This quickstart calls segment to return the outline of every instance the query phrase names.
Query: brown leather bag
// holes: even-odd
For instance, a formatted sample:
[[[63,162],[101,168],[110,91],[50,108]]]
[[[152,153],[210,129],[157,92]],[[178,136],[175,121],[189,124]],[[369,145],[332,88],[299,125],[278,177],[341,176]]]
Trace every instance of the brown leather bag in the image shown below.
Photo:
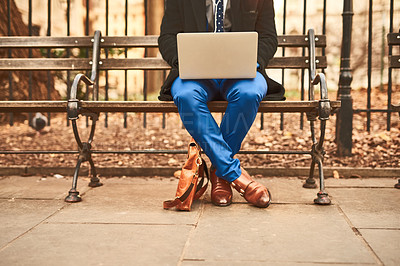
[[[201,157],[200,148],[198,144],[192,138],[188,146],[188,153],[187,160],[184,165],[182,169],[176,193],[175,199],[173,200],[164,201],[163,205],[164,209],[169,209],[174,207],[178,210],[190,211],[193,200],[199,199],[203,195],[207,188],[209,179],[208,174],[206,163]],[[206,175],[207,181],[204,186],[204,174]]]

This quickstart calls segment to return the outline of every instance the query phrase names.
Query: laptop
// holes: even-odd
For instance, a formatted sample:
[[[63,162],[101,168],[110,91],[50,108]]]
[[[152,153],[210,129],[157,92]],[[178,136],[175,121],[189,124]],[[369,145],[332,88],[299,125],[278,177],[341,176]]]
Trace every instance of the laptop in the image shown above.
[[[178,60],[179,66],[179,75],[181,79],[243,79],[256,77],[258,36],[258,32],[225,32],[223,33],[179,33],[177,36]]]

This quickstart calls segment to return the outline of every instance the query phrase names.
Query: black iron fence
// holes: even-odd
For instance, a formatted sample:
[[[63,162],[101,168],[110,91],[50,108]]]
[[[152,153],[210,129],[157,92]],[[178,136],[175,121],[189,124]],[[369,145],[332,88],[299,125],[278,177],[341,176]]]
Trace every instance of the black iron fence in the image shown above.
[[[381,33],[382,37],[389,32],[398,31],[400,23],[395,14],[399,12],[400,7],[395,6],[394,0],[382,1],[374,5],[373,0],[359,1],[369,5],[365,9],[368,13],[367,65],[361,66],[368,72],[363,77],[352,75],[352,53],[351,36],[360,25],[352,23],[355,17],[366,15],[357,9],[354,15],[352,0],[343,0],[343,9],[337,9],[338,4],[325,0],[275,0],[276,19],[278,34],[286,34],[293,33],[306,34],[308,28],[314,28],[317,34],[326,34],[328,39],[328,47],[319,52],[323,55],[336,52],[331,47],[341,47],[340,64],[328,60],[328,87],[333,91],[338,91],[337,97],[342,100],[342,107],[337,117],[337,138],[339,155],[351,155],[351,136],[353,115],[366,113],[366,130],[369,131],[371,126],[371,113],[379,113],[385,116],[387,123],[386,129],[390,131],[391,123],[393,83],[399,79],[386,65],[387,56],[393,52],[385,47],[385,40],[377,45],[382,46],[382,68],[387,75],[383,82],[387,84],[387,105],[376,108],[372,107],[371,92],[374,88],[373,83],[374,74],[373,70],[375,37],[373,39],[376,14],[389,14],[388,18],[382,19],[385,28]],[[29,35],[65,36],[78,35],[90,35],[98,28],[106,35],[139,35],[156,34],[165,0],[148,0],[102,1],[86,0],[81,2],[68,0],[58,1],[44,0],[40,1],[40,10],[36,9],[38,5],[33,6],[32,0],[16,2],[19,9],[22,4],[22,15],[26,21]],[[146,100],[155,98],[161,81],[166,74],[162,72],[157,74],[137,71],[135,76],[126,70],[121,75],[104,71],[101,77],[101,99],[108,100],[116,98],[126,100],[135,99]],[[289,92],[294,90],[293,96],[303,100],[307,92],[307,73],[303,70],[293,76],[292,70],[286,69],[269,74],[286,86]],[[351,95],[353,78],[367,81],[366,107],[354,109]],[[7,14],[0,14],[7,17],[7,35],[13,35],[12,24],[14,19],[12,9],[13,1],[7,0]],[[60,75],[65,84],[62,88],[57,87],[67,99],[73,73],[67,71]],[[58,55],[64,57],[76,56],[89,57],[89,49],[77,52],[67,49]],[[130,51],[126,49],[121,50],[105,49],[105,57],[120,56],[128,57]],[[8,72],[8,100],[14,100],[13,73]],[[33,98],[33,89],[32,72],[29,71],[28,101]],[[47,72],[47,98],[50,98],[50,92],[53,85],[51,72]],[[41,54],[48,57],[57,56],[52,50],[48,49]],[[282,47],[277,53],[283,56],[289,52]],[[142,50],[143,56],[156,51],[150,49]],[[299,128],[303,128],[304,118],[300,115]],[[342,23],[341,42],[337,25]],[[281,119],[281,128],[283,131],[285,122],[283,113]],[[73,10],[83,10],[79,18]],[[8,58],[13,56],[12,48],[7,51]],[[133,75],[135,86],[129,86]],[[126,113],[123,126],[128,126]],[[106,113],[104,120],[107,128],[108,117]],[[264,118],[261,114],[261,128],[263,128]],[[9,118],[9,124],[13,124],[12,114]],[[162,125],[164,128],[166,119],[164,114]],[[357,8],[362,7],[361,3],[357,3]],[[82,97],[89,98],[88,93]],[[144,116],[144,126],[146,126],[146,120]],[[78,28],[77,21],[81,21]],[[137,89],[131,92],[132,87]],[[31,50],[28,56],[32,56]]]
[[[343,27],[341,57],[341,63],[338,93],[338,98],[343,103],[337,117],[336,132],[336,137],[339,155],[351,155],[353,120],[354,115],[358,115],[365,116],[365,130],[371,132],[372,114],[379,114],[376,120],[382,120],[386,119],[386,130],[390,130],[392,122],[391,117],[392,112],[391,105],[393,102],[393,80],[399,81],[398,76],[394,77],[391,68],[388,68],[388,58],[392,53],[392,48],[387,46],[386,34],[400,30],[400,23],[399,18],[394,15],[399,13],[399,6],[395,6],[394,0],[386,1],[381,1],[375,6],[373,0],[365,1],[365,12],[360,12],[360,9],[356,14],[353,10],[353,1],[349,0],[345,0],[343,8]],[[365,107],[354,108],[351,90],[360,84],[351,85],[354,78],[366,82],[366,90]],[[382,95],[386,92],[387,105],[373,107],[374,100],[372,97],[374,91],[379,90]],[[366,47],[358,56],[354,54],[354,49],[351,45],[359,45]],[[361,21],[360,16],[365,18],[363,22],[367,25],[367,29],[360,33]],[[356,72],[356,67],[361,70]],[[356,24],[352,22],[356,19]],[[399,99],[398,94],[396,98]]]

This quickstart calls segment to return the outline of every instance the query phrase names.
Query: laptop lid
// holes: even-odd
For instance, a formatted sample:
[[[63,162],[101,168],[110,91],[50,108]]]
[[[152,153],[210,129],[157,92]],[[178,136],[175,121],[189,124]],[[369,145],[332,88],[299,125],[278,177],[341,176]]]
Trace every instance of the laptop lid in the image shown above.
[[[179,33],[177,37],[179,73],[181,79],[235,79],[256,78],[258,36],[258,32],[225,32],[223,33]]]

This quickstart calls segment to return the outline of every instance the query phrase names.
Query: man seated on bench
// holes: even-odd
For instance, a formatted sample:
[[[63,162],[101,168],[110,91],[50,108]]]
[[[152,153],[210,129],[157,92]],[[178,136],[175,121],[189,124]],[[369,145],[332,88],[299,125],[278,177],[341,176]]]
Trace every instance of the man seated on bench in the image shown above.
[[[248,173],[240,166],[240,161],[234,157],[240,149],[242,142],[254,121],[261,101],[268,93],[274,100],[283,100],[284,88],[268,78],[265,72],[265,68],[276,51],[278,45],[274,17],[273,0],[242,0],[238,1],[222,0],[167,0],[159,40],[159,48],[162,55],[172,68],[170,73],[161,89],[159,100],[173,100],[177,107],[184,126],[204,151],[212,163],[211,174],[212,189],[211,196],[213,204],[220,206],[228,206],[232,201],[232,192],[230,184],[250,203],[258,207],[266,208],[270,205],[271,195],[267,188],[252,179]],[[258,35],[257,74],[254,79],[215,79],[183,80],[179,78],[178,67],[177,42],[177,34],[183,32],[208,32],[238,31],[256,31]],[[219,127],[207,107],[207,102],[214,100],[225,100],[229,103]]]

